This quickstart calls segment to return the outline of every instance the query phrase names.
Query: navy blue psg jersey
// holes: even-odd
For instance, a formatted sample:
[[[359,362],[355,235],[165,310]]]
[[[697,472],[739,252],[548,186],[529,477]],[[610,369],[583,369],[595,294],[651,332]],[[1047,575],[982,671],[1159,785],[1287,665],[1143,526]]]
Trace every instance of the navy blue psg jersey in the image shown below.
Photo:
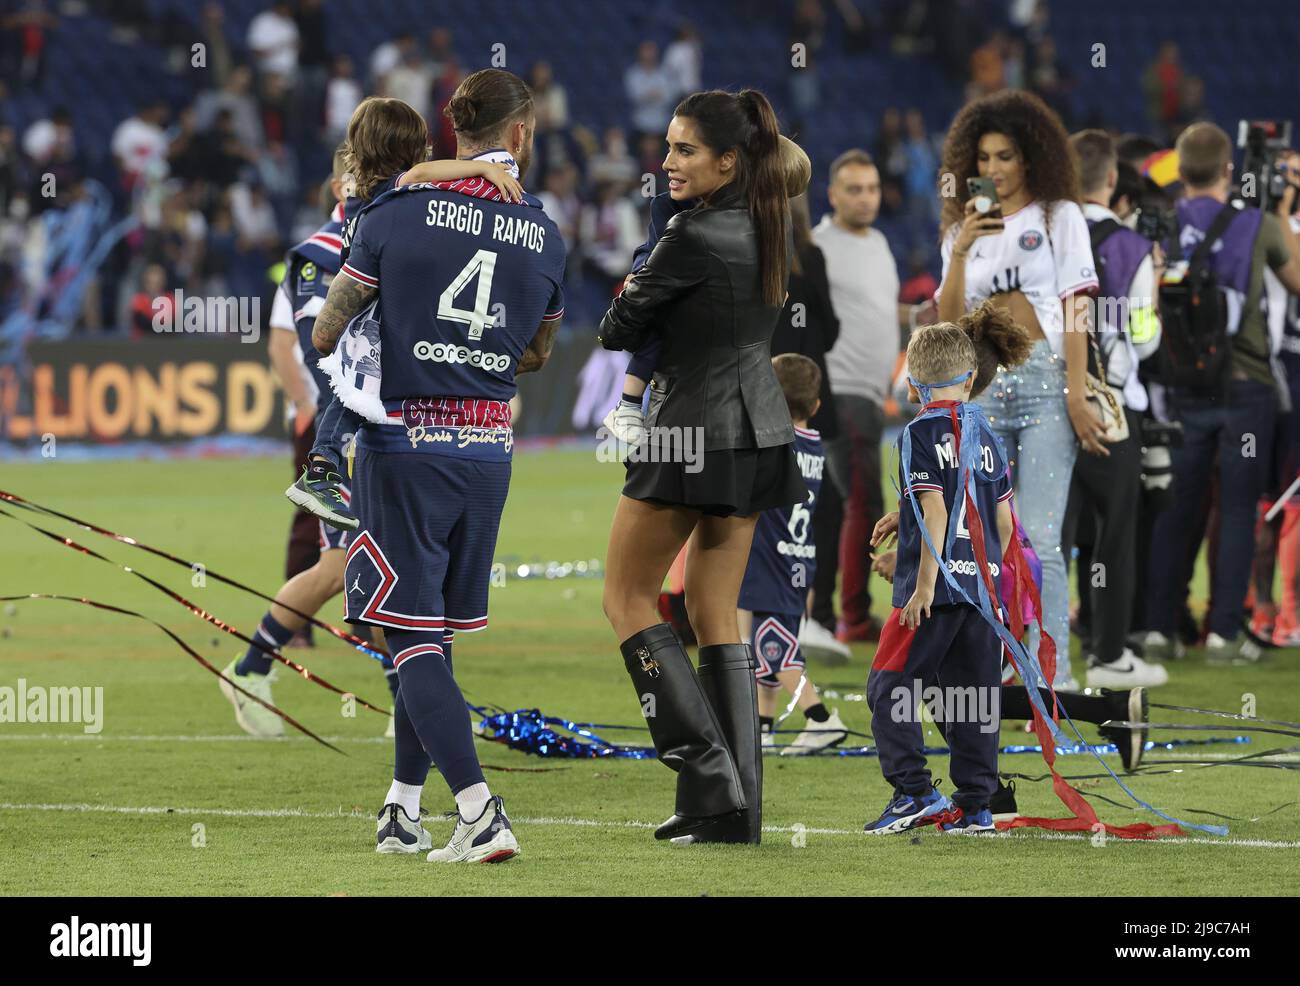
[[[341,237],[344,213],[341,207],[336,206],[331,218],[313,234],[290,250],[286,258],[286,273],[279,289],[292,313],[293,325],[297,334],[302,365],[314,384],[318,408],[323,409],[333,397],[327,376],[317,367],[320,355],[312,343],[312,330],[317,316],[323,307],[331,280],[340,268]]]
[[[344,207],[344,219],[341,235],[340,264],[346,262],[350,252],[351,244],[361,212],[371,203],[384,194],[396,188],[403,172],[388,178],[374,189],[370,198],[366,199],[354,196],[348,198]]]
[[[928,553],[911,500],[911,494],[929,491],[942,493],[951,525],[958,524],[950,557],[943,558],[947,568],[973,601],[979,601],[975,556],[966,519],[965,495],[959,495],[957,458],[953,422],[947,415],[919,420],[909,425],[911,432],[911,475],[903,481],[900,438],[900,487],[904,492],[900,502],[897,556],[892,605],[903,608],[915,590],[918,568],[923,551]],[[998,464],[1003,461],[997,450],[997,438],[985,428],[980,436],[981,448],[973,469],[983,474],[974,480],[976,506],[980,516],[987,560],[996,588],[1001,567],[1001,553],[997,523],[998,504],[1012,495],[1013,489],[1005,468],[997,475]],[[933,605],[941,605],[966,602],[950,587],[941,572],[936,575]],[[943,553],[944,544],[935,545]],[[955,406],[960,416],[961,404]]]
[[[800,615],[804,612],[806,596],[815,572],[816,561],[812,521],[822,483],[825,459],[822,443],[818,431],[796,427],[794,447],[796,458],[809,492],[805,502],[761,512],[755,528],[751,550],[739,598],[739,607],[754,612]]]
[[[516,393],[515,374],[519,359],[543,322],[563,315],[563,279],[567,252],[557,227],[530,195],[524,205],[493,201],[421,183],[400,187],[377,198],[361,213],[343,271],[362,283],[379,288],[382,307],[382,400],[447,397],[508,401]]]

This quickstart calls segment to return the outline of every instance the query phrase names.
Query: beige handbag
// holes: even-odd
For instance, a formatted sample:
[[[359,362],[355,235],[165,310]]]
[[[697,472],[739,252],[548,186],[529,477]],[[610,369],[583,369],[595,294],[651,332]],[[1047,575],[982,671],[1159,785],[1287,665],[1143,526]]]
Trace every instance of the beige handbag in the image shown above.
[[[1086,372],[1085,381],[1086,399],[1096,410],[1105,430],[1101,440],[1107,444],[1114,444],[1128,439],[1130,433],[1122,395],[1104,380],[1105,368],[1094,333],[1090,331],[1089,338],[1096,364],[1103,375],[1101,380],[1090,371]]]

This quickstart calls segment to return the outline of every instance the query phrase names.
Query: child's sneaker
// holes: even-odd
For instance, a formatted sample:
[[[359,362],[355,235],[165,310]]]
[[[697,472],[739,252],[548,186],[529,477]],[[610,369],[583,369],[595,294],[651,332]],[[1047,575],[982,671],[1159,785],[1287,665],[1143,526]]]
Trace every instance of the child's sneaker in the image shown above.
[[[1264,650],[1247,637],[1228,640],[1216,633],[1212,632],[1207,635],[1205,643],[1205,650],[1208,663],[1214,665],[1239,665],[1259,662]]]
[[[1015,784],[1014,780],[1003,783],[999,780],[997,788],[989,803],[989,808],[994,820],[1009,820],[1019,817],[1015,794]]]
[[[897,794],[886,807],[880,818],[864,825],[864,831],[870,834],[891,834],[900,833],[924,824],[934,816],[951,809],[952,804],[949,798],[933,788],[924,795]]]
[[[245,694],[235,689],[233,683],[269,705],[273,703],[271,684],[275,681],[277,672],[274,668],[265,675],[252,674],[240,675],[237,670],[240,658],[236,657],[222,672],[219,683],[220,690],[234,708],[238,725],[248,734],[262,738],[282,737],[285,733],[285,722],[268,708],[253,701]]]
[[[993,817],[988,807],[982,808],[975,812],[968,814],[958,806],[953,812],[950,818],[940,822],[939,827],[944,834],[987,834],[996,832]]]
[[[794,742],[780,751],[780,756],[801,756],[813,754],[820,750],[838,746],[847,736],[847,728],[840,718],[836,709],[825,722],[819,723],[809,721],[805,727],[797,736]]]
[[[360,522],[350,508],[350,499],[345,489],[343,477],[338,472],[317,470],[312,472],[305,468],[302,476],[284,492],[286,497],[297,506],[319,518],[334,527],[343,530],[357,530]]]

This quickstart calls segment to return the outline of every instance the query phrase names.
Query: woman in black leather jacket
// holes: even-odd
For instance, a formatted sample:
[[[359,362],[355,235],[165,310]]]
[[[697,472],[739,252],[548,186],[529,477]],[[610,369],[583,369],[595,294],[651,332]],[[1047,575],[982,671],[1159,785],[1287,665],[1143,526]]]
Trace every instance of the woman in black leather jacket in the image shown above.
[[[664,165],[673,199],[702,199],[701,204],[672,218],[646,263],[601,321],[601,343],[608,349],[637,349],[653,332],[662,335],[663,348],[653,380],[645,437],[628,458],[626,483],[615,513],[608,552],[603,607],[617,635],[660,760],[678,773],[675,812],[655,833],[655,838],[758,843],[761,829],[761,757],[752,654],[738,633],[736,607],[758,512],[803,501],[808,494],[793,453],[793,426],[771,363],[770,343],[785,298],[791,252],[786,193],[775,114],[761,92],[696,92],[679,103],[668,130],[669,151]],[[700,644],[698,676],[679,639],[659,615],[656,604],[664,577],[682,545],[689,541],[685,585],[689,617]]]

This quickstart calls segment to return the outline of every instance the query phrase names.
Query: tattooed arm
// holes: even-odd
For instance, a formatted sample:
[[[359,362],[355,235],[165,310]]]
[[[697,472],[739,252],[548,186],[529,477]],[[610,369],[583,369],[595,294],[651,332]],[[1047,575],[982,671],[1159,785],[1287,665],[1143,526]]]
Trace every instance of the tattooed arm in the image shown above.
[[[521,357],[515,375],[539,371],[546,363],[552,350],[561,319],[555,318],[542,323],[537,332]]]
[[[332,280],[324,306],[315,320],[312,332],[312,342],[316,349],[324,355],[332,352],[347,325],[353,317],[370,305],[378,293],[378,288],[365,285],[341,271]]]

